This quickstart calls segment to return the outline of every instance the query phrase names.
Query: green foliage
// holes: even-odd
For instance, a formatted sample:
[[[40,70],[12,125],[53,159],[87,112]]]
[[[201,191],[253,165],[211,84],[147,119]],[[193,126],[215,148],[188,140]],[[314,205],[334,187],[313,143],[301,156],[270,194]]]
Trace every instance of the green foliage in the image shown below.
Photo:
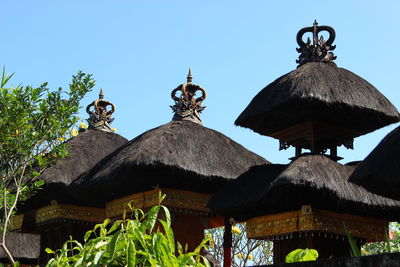
[[[67,152],[64,140],[69,137],[70,129],[78,120],[77,114],[79,109],[79,103],[84,96],[95,84],[90,75],[78,72],[73,78],[68,91],[64,91],[60,88],[54,91],[47,88],[47,82],[37,87],[19,85],[14,87],[6,87],[13,75],[7,75],[3,69],[0,84],[0,195],[0,209],[0,225],[1,234],[0,249],[6,251],[5,234],[10,223],[11,218],[15,211],[18,201],[26,199],[39,189],[43,182],[39,181],[41,172],[54,161],[66,156]],[[14,262],[11,255],[8,255],[10,262]]]
[[[108,219],[101,224],[97,224],[94,228],[86,233],[84,239],[84,245],[74,240],[70,240],[65,243],[62,248],[54,252],[50,249],[46,249],[47,253],[54,254],[54,257],[47,263],[46,267],[83,266],[181,266],[210,266],[207,260],[200,255],[201,248],[206,248],[207,238],[192,252],[184,251],[179,243],[175,246],[174,235],[171,226],[171,222],[169,210],[164,206],[158,205],[153,207],[146,213],[139,209],[133,209],[133,219],[121,220],[117,220],[112,225]],[[164,219],[160,219],[159,213],[162,209]]]
[[[357,245],[354,239],[346,226],[344,222],[343,223],[344,229],[350,245],[352,254],[355,257],[361,256],[361,251],[359,247]]]
[[[292,251],[286,256],[285,261],[286,263],[290,263],[308,261],[315,261],[318,257],[319,256],[317,250],[313,249],[297,249],[293,251]]]
[[[16,262],[11,266],[15,267],[19,267],[20,266],[19,262]],[[12,265],[5,265],[1,263],[0,262],[0,267],[8,267]]]
[[[237,224],[232,227],[232,248],[233,260],[232,267],[255,265],[272,264],[272,242],[252,239],[247,239],[246,234],[246,228],[244,223]],[[206,230],[206,237],[210,238],[209,245],[209,251],[215,258],[218,262],[222,263],[224,254],[223,251],[223,238],[224,228],[222,227],[215,228]]]
[[[39,166],[43,166],[47,165],[58,158],[66,155],[65,146],[60,146],[68,136],[70,128],[79,120],[76,116],[79,108],[79,103],[83,97],[95,84],[90,75],[86,75],[81,72],[74,76],[68,92],[64,92],[60,87],[55,91],[50,91],[45,83],[36,88],[29,86],[17,86],[13,88],[5,88],[7,82],[13,75],[5,75],[4,69],[3,71],[0,92],[0,127],[2,130],[0,133],[0,166],[2,179],[12,179],[16,176],[21,175],[32,178],[36,177],[40,175],[40,170]],[[8,180],[9,183],[13,181]]]
[[[73,78],[68,91],[64,91],[60,88],[54,91],[50,91],[45,83],[36,88],[31,86],[18,86],[10,88],[5,87],[13,75],[6,75],[4,68],[0,85],[0,134],[0,191],[2,195],[0,207],[4,209],[10,209],[16,200],[23,200],[39,188],[41,182],[36,182],[42,170],[52,162],[67,155],[66,147],[63,141],[69,137],[69,131],[78,119],[77,114],[79,107],[79,103],[86,93],[95,85],[90,75],[79,72]],[[5,211],[2,215],[7,215],[9,211]]]

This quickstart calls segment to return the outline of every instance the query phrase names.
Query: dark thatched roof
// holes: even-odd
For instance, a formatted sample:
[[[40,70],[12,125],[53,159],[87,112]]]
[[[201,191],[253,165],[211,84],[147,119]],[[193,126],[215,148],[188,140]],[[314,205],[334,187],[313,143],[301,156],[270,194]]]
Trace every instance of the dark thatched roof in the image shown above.
[[[371,84],[355,74],[345,69],[337,67],[334,63],[318,62],[313,62],[305,64],[293,71],[277,79],[258,93],[247,107],[240,115],[235,122],[236,125],[249,128],[263,135],[269,135],[274,132],[311,120],[321,121],[332,125],[349,129],[357,132],[361,135],[399,121],[399,113],[389,100],[385,97]]]
[[[83,198],[94,201],[98,204],[123,196],[152,189],[157,186],[178,189],[189,190],[199,192],[214,192],[220,189],[227,180],[235,178],[253,166],[268,164],[269,162],[240,145],[221,133],[192,122],[183,120],[181,121],[174,121],[143,133],[110,155],[99,163],[92,170],[78,178],[73,184]]]
[[[48,168],[42,173],[41,177],[45,182],[45,187],[41,190],[19,208],[19,212],[23,212],[29,210],[49,205],[51,200],[55,200],[61,203],[72,203],[73,201],[68,194],[67,186],[81,174],[87,171],[103,158],[129,141],[127,139],[117,134],[98,130],[92,130],[88,130],[80,133],[66,142],[68,146],[69,153],[67,157],[60,160]]]
[[[40,235],[36,234],[22,233],[7,233],[6,240],[6,245],[10,252],[13,256],[15,260],[17,260],[21,263],[33,264],[36,263],[37,265],[40,252]],[[4,249],[0,249],[0,262],[8,262],[7,256],[3,250]]]
[[[341,165],[322,155],[304,155],[288,165],[272,165],[258,166],[253,168],[225,187],[210,200],[209,207],[219,214],[234,217],[239,220],[262,215],[273,214],[281,212],[300,209],[301,205],[311,205],[316,208],[363,216],[378,217],[386,217],[392,219],[400,219],[400,201],[395,201],[369,192],[363,188],[348,182],[348,178],[354,170],[353,166]]]
[[[354,172],[348,180],[364,187],[370,191],[381,195],[395,199],[400,200],[400,127],[397,127],[384,138],[378,145],[366,158],[362,163]]]

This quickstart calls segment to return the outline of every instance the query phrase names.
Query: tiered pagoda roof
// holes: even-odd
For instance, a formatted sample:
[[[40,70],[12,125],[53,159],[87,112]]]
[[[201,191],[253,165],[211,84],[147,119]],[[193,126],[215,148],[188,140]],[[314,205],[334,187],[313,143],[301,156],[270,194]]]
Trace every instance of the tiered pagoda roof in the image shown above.
[[[300,209],[302,205],[310,205],[316,208],[368,217],[385,218],[389,220],[398,220],[400,216],[400,202],[371,193],[364,188],[349,182],[348,179],[356,167],[337,163],[323,155],[309,155],[300,156],[288,165],[272,164],[254,167],[229,184],[209,202],[209,206],[219,214],[241,220],[266,214],[273,214]]]
[[[399,114],[396,108],[370,83],[348,70],[337,67],[333,60],[337,58],[331,52],[336,48],[332,44],[335,38],[335,30],[328,26],[319,26],[315,21],[313,27],[302,28],[297,35],[299,57],[297,69],[279,78],[260,91],[236,120],[234,124],[249,128],[260,134],[273,137],[280,141],[280,150],[292,146],[296,148],[296,153],[289,165],[275,164],[254,167],[226,186],[209,201],[208,206],[216,213],[224,216],[246,221],[247,237],[252,238],[274,240],[274,262],[282,262],[290,251],[303,246],[318,249],[321,258],[339,257],[349,255],[350,246],[345,238],[347,232],[345,224],[360,246],[368,240],[383,241],[388,220],[400,220],[400,202],[371,193],[364,188],[348,181],[356,166],[336,163],[342,158],[337,156],[337,147],[342,145],[352,149],[354,138],[399,121]],[[313,34],[313,40],[303,41],[303,35],[309,32]],[[330,35],[327,40],[319,36],[319,32],[326,32]],[[311,153],[303,153],[302,149],[308,149]],[[362,169],[364,162],[359,168],[360,173]],[[326,153],[329,148],[330,154]]]
[[[104,202],[127,195],[152,189],[156,187],[162,187],[208,193],[215,192],[221,188],[228,180],[234,179],[253,166],[269,164],[268,161],[248,150],[228,137],[214,130],[202,126],[199,113],[205,108],[200,105],[205,97],[205,91],[199,86],[192,83],[191,71],[189,72],[188,81],[173,90],[172,95],[175,104],[172,108],[174,112],[173,120],[166,124],[145,132],[117,150],[100,162],[91,171],[86,173],[74,182],[77,193],[81,195],[92,204],[100,205]],[[196,98],[196,92],[200,92],[201,96]],[[180,92],[180,96],[175,95]]]
[[[313,27],[304,28],[297,34],[298,50],[301,54],[298,61],[298,68],[280,77],[260,91],[235,121],[236,125],[249,128],[260,134],[280,139],[281,149],[291,146],[308,149],[317,153],[343,145],[349,148],[353,148],[353,138],[368,133],[385,126],[399,121],[399,113],[389,100],[367,81],[348,70],[338,67],[332,61],[336,58],[331,51],[336,47],[331,45],[335,37],[335,31],[330,26],[317,26],[316,21]],[[303,35],[308,32],[314,33],[313,43],[308,39],[306,43],[302,40]],[[322,31],[327,31],[330,35],[327,41],[317,35]]]
[[[381,195],[395,199],[400,200],[400,127],[398,127],[390,132],[366,158],[356,169],[349,179],[349,181],[364,187],[370,191]]]

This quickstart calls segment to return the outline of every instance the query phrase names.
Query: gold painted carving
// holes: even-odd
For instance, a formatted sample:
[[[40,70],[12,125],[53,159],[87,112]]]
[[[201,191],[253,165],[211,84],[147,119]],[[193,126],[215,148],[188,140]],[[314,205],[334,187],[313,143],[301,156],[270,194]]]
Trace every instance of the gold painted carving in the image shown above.
[[[24,216],[24,214],[20,214],[13,216],[11,219],[10,227],[10,231],[17,231],[21,229],[22,227],[23,220]]]
[[[146,209],[159,204],[159,192],[166,194],[166,198],[163,200],[162,205],[172,208],[176,208],[193,211],[206,212],[208,213],[212,211],[206,206],[212,195],[210,194],[198,193],[181,190],[162,188],[160,189],[156,189],[149,191],[135,194],[108,202],[106,205],[106,217],[111,218],[122,215],[124,211],[129,209],[128,204],[135,208]]]
[[[64,219],[77,220],[89,222],[93,222],[98,223],[104,221],[105,215],[104,209],[95,208],[70,205],[59,204],[55,204],[41,208],[37,210],[36,219],[36,223],[42,223],[50,220],[57,219]]]
[[[385,240],[385,231],[387,223],[383,220],[333,212],[311,208],[311,206],[302,206],[301,211],[288,212],[272,215],[256,217],[249,220],[246,223],[247,234],[248,238],[263,239],[269,239],[277,236],[290,234],[298,232],[303,232],[314,231],[331,233],[339,235],[346,235],[343,224],[344,223],[353,237],[366,239],[373,241],[381,241]]]

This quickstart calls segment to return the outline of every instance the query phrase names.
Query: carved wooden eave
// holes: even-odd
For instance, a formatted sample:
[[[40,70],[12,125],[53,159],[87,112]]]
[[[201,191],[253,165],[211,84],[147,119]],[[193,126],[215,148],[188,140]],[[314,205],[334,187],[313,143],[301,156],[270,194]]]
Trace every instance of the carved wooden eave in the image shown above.
[[[105,218],[105,214],[104,209],[90,207],[80,206],[61,204],[55,204],[38,209],[36,215],[35,221],[37,225],[45,224],[47,223],[63,221],[78,222],[95,223],[99,223],[103,222]]]
[[[358,238],[367,240],[371,242],[382,241],[386,240],[385,233],[388,223],[384,220],[339,213],[317,209],[313,209],[310,205],[305,205],[298,211],[286,212],[274,215],[269,215],[252,218],[246,222],[247,237],[255,239],[277,240],[290,238],[292,234],[297,233],[314,234],[314,233],[337,238],[346,236],[345,226],[354,238]]]
[[[291,146],[301,149],[302,148],[309,149],[314,152],[319,153],[329,148],[332,149],[342,145],[349,149],[353,149],[353,139],[363,134],[361,133],[337,126],[329,125],[319,121],[311,120],[306,122],[295,125],[269,134],[270,136],[280,140],[280,150],[286,149]],[[336,157],[336,151],[333,156]]]
[[[159,204],[159,199],[160,191],[167,195],[161,204],[167,207],[173,211],[176,211],[189,214],[204,216],[212,216],[212,212],[207,206],[208,201],[212,198],[212,194],[198,193],[189,191],[163,188],[158,188],[150,191],[138,193],[114,200],[110,202],[106,203],[106,214],[107,218],[115,218],[121,216],[130,209],[128,205],[135,208],[144,209],[144,210]]]

